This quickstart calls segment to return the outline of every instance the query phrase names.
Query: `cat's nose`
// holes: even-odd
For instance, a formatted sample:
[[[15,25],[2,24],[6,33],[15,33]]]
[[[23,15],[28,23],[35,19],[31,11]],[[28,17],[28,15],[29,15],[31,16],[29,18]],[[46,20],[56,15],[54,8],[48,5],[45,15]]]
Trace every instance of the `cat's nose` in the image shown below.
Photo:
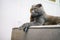
[[[32,13],[34,13],[34,10],[32,10]]]

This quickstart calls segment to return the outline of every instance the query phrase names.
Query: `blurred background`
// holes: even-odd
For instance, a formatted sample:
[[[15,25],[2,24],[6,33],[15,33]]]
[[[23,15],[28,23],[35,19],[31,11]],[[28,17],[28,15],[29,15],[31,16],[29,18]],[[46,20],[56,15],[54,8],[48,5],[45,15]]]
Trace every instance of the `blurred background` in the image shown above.
[[[33,4],[36,4],[41,3],[43,6],[45,11],[48,15],[59,16],[60,16],[60,11],[59,13],[60,7],[60,0],[0,0],[0,40],[11,40],[11,36],[12,28],[21,26],[23,24],[27,22],[30,22],[30,9]]]

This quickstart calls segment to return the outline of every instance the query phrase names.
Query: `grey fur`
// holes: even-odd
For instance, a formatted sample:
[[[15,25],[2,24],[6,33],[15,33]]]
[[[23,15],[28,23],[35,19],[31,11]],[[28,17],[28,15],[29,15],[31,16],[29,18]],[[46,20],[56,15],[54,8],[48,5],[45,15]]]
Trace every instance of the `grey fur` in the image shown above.
[[[41,4],[36,4],[38,5],[33,5],[31,9],[31,14],[34,19],[33,21],[29,23],[24,23],[21,27],[20,25],[19,29],[23,29],[23,31],[27,32],[30,26],[34,26],[45,25],[56,25],[54,24],[59,25],[60,25],[60,17],[55,17],[51,16],[47,15],[49,16],[46,15],[44,10]],[[47,17],[52,17],[50,18]]]
[[[45,23],[45,19],[43,13],[46,13],[44,12],[42,7],[39,8],[35,6],[33,6],[32,9],[33,9],[32,12],[32,16],[33,16],[35,20],[34,21],[29,23],[25,23],[20,27],[18,28],[21,29],[22,27],[23,31],[27,32],[30,26],[34,26],[43,25]]]

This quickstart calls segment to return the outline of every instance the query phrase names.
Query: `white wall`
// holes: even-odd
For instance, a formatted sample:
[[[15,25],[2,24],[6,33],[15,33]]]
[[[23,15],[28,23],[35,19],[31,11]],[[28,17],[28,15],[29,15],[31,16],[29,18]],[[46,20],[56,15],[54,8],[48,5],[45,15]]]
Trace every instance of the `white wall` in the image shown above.
[[[29,16],[30,18],[30,14],[29,10],[31,6],[31,5],[39,3],[42,3],[45,10],[47,14],[56,16],[60,16],[60,11],[59,13],[60,7],[59,6],[53,3],[49,3],[48,1],[40,0],[0,0],[0,40],[10,40],[11,38],[11,32],[13,27],[18,27],[22,25],[22,24],[30,21]]]

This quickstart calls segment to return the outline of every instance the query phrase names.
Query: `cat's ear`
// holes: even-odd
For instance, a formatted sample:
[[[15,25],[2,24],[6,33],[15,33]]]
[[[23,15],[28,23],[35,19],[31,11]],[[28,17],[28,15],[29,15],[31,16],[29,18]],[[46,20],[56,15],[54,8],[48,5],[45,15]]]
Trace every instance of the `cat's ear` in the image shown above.
[[[42,7],[42,4],[37,4],[36,7]]]

